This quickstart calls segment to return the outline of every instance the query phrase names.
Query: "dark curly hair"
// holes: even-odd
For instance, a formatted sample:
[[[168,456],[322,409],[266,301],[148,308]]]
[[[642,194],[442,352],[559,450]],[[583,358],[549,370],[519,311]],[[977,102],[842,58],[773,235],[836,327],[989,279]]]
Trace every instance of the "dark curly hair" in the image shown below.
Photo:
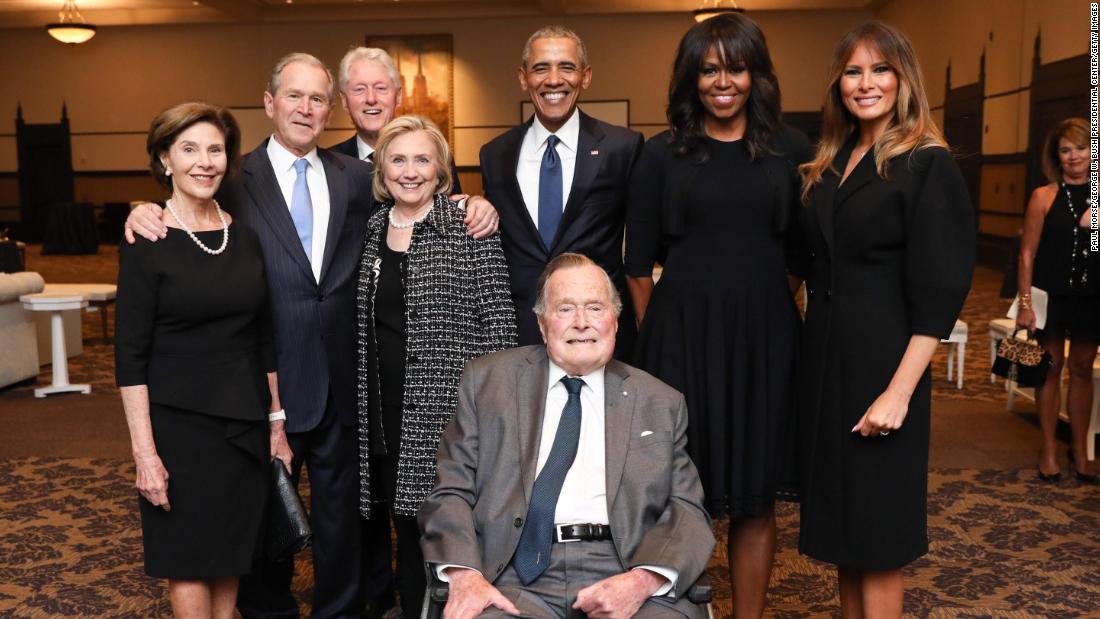
[[[750,157],[754,160],[766,154],[774,154],[769,144],[780,123],[780,90],[764,35],[755,22],[739,13],[726,13],[696,24],[684,36],[680,42],[670,82],[667,116],[671,128],[673,152],[679,156],[697,158],[700,164],[709,158],[705,145],[705,132],[704,123],[706,112],[698,94],[698,81],[708,50],[714,46],[724,66],[730,68],[743,64],[751,74],[752,83],[746,109],[745,141]]]

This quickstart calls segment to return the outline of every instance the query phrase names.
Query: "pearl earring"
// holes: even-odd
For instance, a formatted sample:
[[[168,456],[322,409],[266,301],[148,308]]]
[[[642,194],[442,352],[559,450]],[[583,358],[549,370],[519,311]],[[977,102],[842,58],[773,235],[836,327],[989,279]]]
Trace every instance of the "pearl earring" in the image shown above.
[[[165,171],[165,175],[167,176],[171,176],[171,171],[170,169],[166,169]]]

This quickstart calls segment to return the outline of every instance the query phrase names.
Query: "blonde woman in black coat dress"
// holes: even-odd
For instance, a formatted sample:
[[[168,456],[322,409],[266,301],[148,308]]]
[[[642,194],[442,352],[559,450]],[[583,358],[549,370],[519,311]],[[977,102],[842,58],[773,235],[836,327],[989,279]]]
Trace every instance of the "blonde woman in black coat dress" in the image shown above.
[[[961,174],[931,118],[916,57],[903,33],[873,21],[848,32],[839,44],[832,62],[823,115],[823,135],[814,160],[803,166],[804,194],[803,224],[811,251],[807,276],[808,301],[800,380],[800,453],[804,458],[800,552],[837,565],[843,617],[901,617],[904,589],[901,568],[927,552],[926,505],[931,387],[929,364],[940,338],[949,335],[968,292],[974,263],[974,216]]]

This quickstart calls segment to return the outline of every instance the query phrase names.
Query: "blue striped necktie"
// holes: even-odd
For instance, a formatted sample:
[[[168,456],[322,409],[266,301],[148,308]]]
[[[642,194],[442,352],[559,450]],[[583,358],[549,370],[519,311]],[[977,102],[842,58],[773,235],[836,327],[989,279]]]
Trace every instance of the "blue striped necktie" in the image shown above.
[[[580,389],[585,383],[581,378],[563,377],[562,381],[568,393],[568,398],[560,419],[550,453],[534,484],[527,516],[514,558],[513,565],[522,583],[528,585],[539,577],[548,567],[554,531],[554,518],[559,495],[566,476],[577,454],[581,423]]]

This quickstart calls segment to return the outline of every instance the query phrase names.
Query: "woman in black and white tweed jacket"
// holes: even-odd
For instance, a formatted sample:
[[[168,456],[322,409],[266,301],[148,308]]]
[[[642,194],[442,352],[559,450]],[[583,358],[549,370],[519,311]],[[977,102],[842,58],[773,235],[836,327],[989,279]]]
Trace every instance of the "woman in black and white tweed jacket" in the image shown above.
[[[480,241],[467,236],[463,210],[447,198],[451,188],[450,154],[445,138],[431,121],[418,116],[401,116],[382,130],[375,154],[374,196],[382,205],[369,221],[358,286],[359,377],[358,381],[361,512],[369,520],[364,545],[370,553],[385,553],[384,562],[389,563],[387,517],[392,514],[398,542],[397,585],[405,617],[418,617],[425,584],[415,514],[435,483],[435,459],[439,438],[456,410],[461,373],[467,360],[516,345],[517,331],[505,258],[498,233]],[[369,548],[375,539],[388,548]]]

